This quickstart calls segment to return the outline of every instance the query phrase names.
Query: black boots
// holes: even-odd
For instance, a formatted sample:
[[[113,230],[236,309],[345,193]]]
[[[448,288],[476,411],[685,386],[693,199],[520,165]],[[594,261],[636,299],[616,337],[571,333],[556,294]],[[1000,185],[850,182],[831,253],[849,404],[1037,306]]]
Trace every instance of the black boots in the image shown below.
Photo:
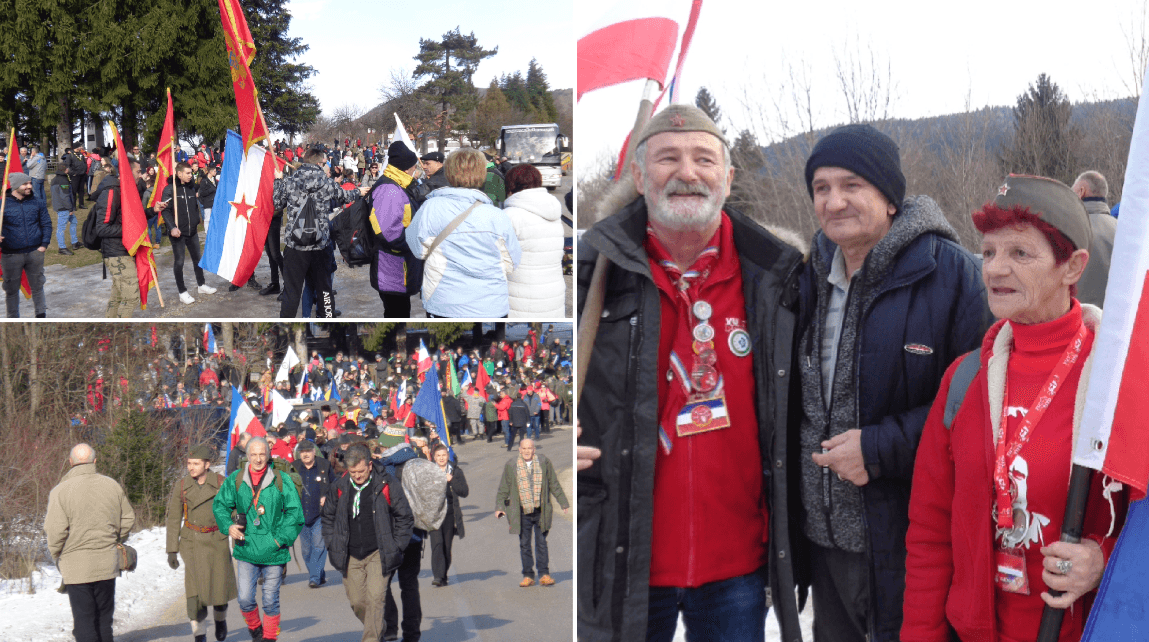
[[[227,631],[228,633],[226,622],[225,620],[217,620],[215,623],[215,637],[218,642],[223,642],[227,636]]]

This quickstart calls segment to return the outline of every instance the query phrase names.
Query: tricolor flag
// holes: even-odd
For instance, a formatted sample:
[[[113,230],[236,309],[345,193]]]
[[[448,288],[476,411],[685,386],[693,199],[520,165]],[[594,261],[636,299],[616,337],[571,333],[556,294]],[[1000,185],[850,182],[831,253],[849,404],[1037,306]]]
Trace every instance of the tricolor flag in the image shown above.
[[[223,166],[213,205],[213,224],[208,228],[200,267],[218,275],[238,286],[244,285],[251,277],[261,257],[273,213],[274,168],[270,156],[262,146],[253,146],[245,155],[239,135],[228,130]]]
[[[174,125],[173,106],[170,89],[167,88],[167,104],[166,115],[160,138],[156,155],[157,173],[155,185],[148,203],[148,208],[154,208],[170,178],[174,173]]]
[[[0,199],[5,199],[9,186],[9,174],[13,172],[24,173],[16,145],[15,129],[11,128],[7,153],[7,161],[3,175],[2,182],[2,189],[0,189]],[[26,298],[30,298],[31,294],[30,283],[29,285],[27,274],[23,272],[21,280],[21,289]],[[0,270],[0,276],[2,276],[2,270]]]
[[[469,370],[464,369],[462,373],[462,379],[461,377],[460,387],[465,390],[473,385]]]
[[[309,372],[305,367],[302,377],[301,381],[299,385],[299,389],[298,396],[302,397],[308,393],[310,388],[308,379],[309,377]]]
[[[289,374],[292,368],[301,363],[293,348],[289,346],[284,359],[277,373],[275,380],[276,382],[289,380]]]
[[[141,309],[146,309],[150,289],[157,286],[154,260],[152,246],[149,240],[147,220],[126,150],[121,140],[118,130],[114,124],[110,124],[116,145],[119,172],[122,242],[129,254],[135,258]]]
[[[1143,90],[1133,131],[1119,219],[1105,299],[1104,316],[1094,342],[1094,357],[1084,409],[1072,463],[1102,472],[1105,476],[1130,487],[1132,501],[1120,538],[1110,558],[1082,638],[1084,642],[1111,642],[1143,640],[1149,635],[1144,606],[1149,600],[1149,585],[1144,581],[1149,572],[1149,507],[1144,500],[1149,480],[1149,426],[1146,422],[1149,400],[1144,390],[1149,371],[1149,228],[1149,103]]]
[[[242,149],[247,153],[255,143],[265,140],[270,140],[270,134],[260,107],[256,89],[250,68],[251,63],[256,53],[255,45],[239,0],[218,0],[233,87],[235,95],[242,140]],[[229,149],[225,155],[225,159],[232,154]]]
[[[217,351],[217,345],[213,328],[211,323],[205,323],[204,336],[204,349],[209,354],[215,354]]]
[[[407,397],[407,379],[404,378],[400,383],[398,387],[398,391],[396,399],[399,407],[404,404]]]
[[[231,410],[229,426],[228,457],[229,462],[233,447],[237,444],[240,434],[247,432],[255,436],[266,436],[266,430],[248,404],[237,387],[232,386]]]
[[[432,367],[432,361],[423,340],[421,338],[417,356],[417,378],[420,383],[424,382],[425,374]]]
[[[337,383],[333,382],[325,393],[324,400],[333,400],[341,401],[341,397],[339,393]]]
[[[435,425],[442,442],[447,445],[451,460],[455,460],[455,455],[452,448],[445,420],[445,415],[442,403],[442,394],[439,387],[437,367],[432,364],[429,371],[430,375],[426,384],[421,387],[411,408],[411,412]]]

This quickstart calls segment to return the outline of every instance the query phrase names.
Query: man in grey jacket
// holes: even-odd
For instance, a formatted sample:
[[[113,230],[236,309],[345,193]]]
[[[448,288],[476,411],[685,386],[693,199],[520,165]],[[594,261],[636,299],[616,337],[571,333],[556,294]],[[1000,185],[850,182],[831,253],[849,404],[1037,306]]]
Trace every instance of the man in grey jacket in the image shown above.
[[[112,625],[115,600],[115,578],[120,575],[119,554],[115,549],[118,544],[126,540],[134,524],[134,512],[121,487],[116,481],[97,473],[95,465],[96,455],[89,445],[81,443],[73,448],[68,459],[71,469],[50,493],[44,527],[50,554],[60,570],[68,595],[74,619],[73,633],[77,642],[112,642]]]
[[[1089,249],[1089,262],[1081,279],[1077,285],[1079,302],[1103,307],[1115,236],[1117,221],[1110,213],[1106,200],[1108,193],[1107,179],[1099,172],[1090,169],[1078,176],[1071,188],[1082,201],[1087,213],[1092,231],[1092,238]]]
[[[24,168],[26,172],[32,178],[34,195],[41,200],[46,200],[44,187],[46,175],[46,159],[37,146],[32,146],[30,154]]]

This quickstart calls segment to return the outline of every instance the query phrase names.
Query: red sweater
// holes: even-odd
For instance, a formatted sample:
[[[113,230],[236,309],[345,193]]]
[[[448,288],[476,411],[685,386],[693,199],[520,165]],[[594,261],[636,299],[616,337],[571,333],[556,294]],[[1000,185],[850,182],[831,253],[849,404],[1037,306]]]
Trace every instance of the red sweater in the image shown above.
[[[1090,351],[1085,349],[1019,456],[1026,464],[1026,508],[1041,531],[1038,540],[1022,546],[1025,553],[1030,595],[1003,592],[994,583],[997,543],[992,512],[994,451],[988,394],[988,365],[994,342],[1005,322],[999,322],[988,332],[982,346],[981,366],[949,431],[943,425],[944,404],[955,367],[948,370],[923,431],[915,465],[907,540],[907,571],[902,642],[948,642],[951,625],[964,642],[1010,642],[1035,638],[1044,604],[1039,595],[1047,589],[1041,577],[1043,557],[1040,548],[1059,539],[1070,469],[1072,420],[1081,371]],[[1006,375],[1009,407],[1029,407],[1077,328],[1082,310],[1076,302],[1069,314],[1052,322],[1031,326],[1012,324],[1015,340]],[[1125,517],[1127,491],[1113,496],[1117,518],[1112,537],[1105,537],[1111,526],[1109,502],[1102,497],[1102,475],[1094,475],[1085,522],[1084,535],[1099,542],[1107,560]],[[1064,615],[1060,641],[1079,640],[1093,595],[1089,593]],[[1009,417],[1005,430],[1007,439],[1012,439],[1021,417]]]
[[[695,587],[752,573],[767,563],[767,511],[764,500],[751,352],[735,355],[728,336],[747,327],[740,264],[734,248],[731,223],[723,213],[721,225],[709,245],[719,247],[715,258],[701,257],[691,269],[704,273],[688,288],[689,304],[658,260],[670,258],[652,234],[646,242],[653,278],[660,291],[660,319],[659,374],[670,371],[670,351],[675,350],[688,372],[693,367],[695,342],[690,332],[698,323],[689,306],[700,299],[710,303],[712,310],[709,324],[714,328],[713,349],[717,354],[717,370],[723,377],[728,427],[679,436],[680,415],[689,400],[680,382],[660,375],[658,391],[660,424],[671,447],[660,446],[656,456],[653,502],[650,580],[652,586]]]

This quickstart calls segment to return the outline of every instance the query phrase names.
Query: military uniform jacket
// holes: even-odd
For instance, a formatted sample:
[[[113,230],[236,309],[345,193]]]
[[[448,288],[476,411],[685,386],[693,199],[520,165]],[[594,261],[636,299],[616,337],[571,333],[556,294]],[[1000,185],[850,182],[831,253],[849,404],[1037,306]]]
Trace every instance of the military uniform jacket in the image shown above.
[[[218,529],[212,508],[214,498],[226,478],[210,470],[202,486],[189,475],[175,483],[167,505],[166,522],[167,539],[166,552],[171,553],[179,552],[184,564],[186,598],[196,598],[204,605],[224,605],[238,597],[235,574],[226,533]],[[216,528],[213,532],[198,532],[205,528]]]

